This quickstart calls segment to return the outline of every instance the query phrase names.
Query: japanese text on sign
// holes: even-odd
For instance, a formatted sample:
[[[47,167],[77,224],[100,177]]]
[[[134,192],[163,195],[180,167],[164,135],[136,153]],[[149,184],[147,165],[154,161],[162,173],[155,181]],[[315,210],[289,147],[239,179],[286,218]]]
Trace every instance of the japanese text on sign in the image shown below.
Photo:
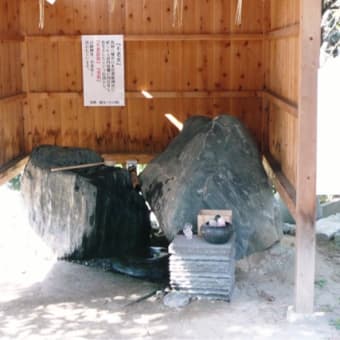
[[[87,35],[82,37],[83,74],[84,102],[84,106],[125,106],[124,65],[124,47],[122,35]]]

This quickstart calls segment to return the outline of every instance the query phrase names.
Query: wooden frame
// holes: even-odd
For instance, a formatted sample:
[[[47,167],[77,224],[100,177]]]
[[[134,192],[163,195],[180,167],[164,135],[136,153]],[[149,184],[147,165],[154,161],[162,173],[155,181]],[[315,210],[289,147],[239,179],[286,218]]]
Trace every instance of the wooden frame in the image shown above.
[[[242,41],[263,40],[263,34],[231,34],[227,33],[225,34],[160,34],[132,34],[124,35],[124,41],[131,42],[137,42],[141,41],[144,42],[152,41],[156,42],[163,41],[169,42],[170,41]],[[29,41],[30,40],[44,40],[57,41],[80,40],[82,36],[78,35],[61,36],[41,35],[33,35],[29,36],[25,36],[24,39]]]
[[[297,158],[297,183],[296,190],[297,194],[296,205],[297,224],[296,237],[295,311],[299,313],[313,313],[314,295],[315,259],[315,208],[316,186],[316,147],[317,113],[317,72],[319,63],[320,43],[321,1],[317,0],[300,0],[300,65],[299,86],[300,90],[299,103],[298,135]]]
[[[27,156],[22,156],[13,160],[0,168],[0,185],[2,185],[9,181],[13,178],[20,174],[23,170],[28,161],[29,157]]]
[[[274,53],[281,53],[281,55],[274,55],[274,58],[282,58],[282,54],[289,58],[294,51],[290,50],[286,51],[282,46],[292,48],[294,40],[298,42],[298,66],[297,71],[298,75],[296,92],[297,96],[294,101],[288,97],[283,88],[279,86],[280,94],[269,87],[263,93],[264,107],[264,114],[269,115],[267,102],[278,107],[278,112],[271,113],[273,117],[280,112],[282,119],[295,121],[296,137],[293,141],[285,140],[281,142],[293,144],[296,149],[295,153],[296,165],[295,170],[296,174],[295,183],[291,183],[279,161],[270,154],[269,148],[265,149],[264,166],[297,223],[296,240],[295,295],[295,309],[296,313],[308,314],[313,312],[314,296],[315,256],[315,214],[316,180],[316,135],[317,113],[317,72],[319,60],[321,9],[321,2],[317,0],[299,0],[299,10],[299,23],[293,22],[282,26],[282,22],[278,23],[271,30],[271,23],[266,34],[268,47],[272,44]],[[278,3],[267,1],[267,11],[271,13],[270,5],[278,6]],[[276,81],[281,81],[279,72],[276,68]],[[274,67],[278,68],[283,66],[274,63]],[[265,68],[271,72],[269,64]],[[265,57],[267,63],[270,61]],[[268,135],[264,136],[269,140]],[[283,153],[279,150],[278,154]]]

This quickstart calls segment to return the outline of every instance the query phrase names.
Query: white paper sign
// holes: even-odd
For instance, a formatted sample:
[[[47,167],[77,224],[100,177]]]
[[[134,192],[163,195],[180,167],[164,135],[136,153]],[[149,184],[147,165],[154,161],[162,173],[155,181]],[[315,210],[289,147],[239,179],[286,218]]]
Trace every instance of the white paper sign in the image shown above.
[[[84,106],[125,106],[124,64],[124,44],[122,35],[83,35],[82,40],[83,77]]]

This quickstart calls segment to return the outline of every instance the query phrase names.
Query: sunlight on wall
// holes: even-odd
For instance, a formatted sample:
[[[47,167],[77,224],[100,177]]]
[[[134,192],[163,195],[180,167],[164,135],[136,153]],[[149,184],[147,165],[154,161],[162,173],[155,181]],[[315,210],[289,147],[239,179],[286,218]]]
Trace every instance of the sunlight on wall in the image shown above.
[[[170,113],[166,113],[165,116],[179,131],[182,131],[183,127],[183,123],[177,119],[174,115]]]
[[[153,98],[152,94],[145,90],[142,90],[141,92],[143,96],[147,99],[152,99]]]

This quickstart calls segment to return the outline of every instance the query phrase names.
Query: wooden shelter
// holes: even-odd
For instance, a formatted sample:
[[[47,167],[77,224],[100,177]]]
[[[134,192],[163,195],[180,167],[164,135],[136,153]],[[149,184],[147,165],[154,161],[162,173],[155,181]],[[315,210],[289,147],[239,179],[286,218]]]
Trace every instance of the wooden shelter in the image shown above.
[[[277,188],[297,221],[296,250],[296,311],[306,313],[313,311],[315,234],[314,227],[316,164],[316,107],[321,5],[321,0],[243,0],[240,25],[234,21],[238,0],[183,0],[182,13],[173,13],[182,1],[166,0],[57,0],[53,6],[45,2],[45,20],[43,29],[39,29],[39,0],[0,0],[0,182],[4,182],[21,170],[27,156],[35,146],[43,144],[88,147],[102,153],[113,155],[118,161],[133,157],[145,162],[164,149],[178,131],[164,116],[169,112],[181,122],[191,115],[205,115],[212,116],[222,113],[229,113],[238,117],[249,128],[263,154],[267,170],[273,178]],[[125,34],[125,77],[126,105],[122,107],[83,107],[81,43],[81,34]],[[143,97],[142,90],[149,92],[153,98]]]

